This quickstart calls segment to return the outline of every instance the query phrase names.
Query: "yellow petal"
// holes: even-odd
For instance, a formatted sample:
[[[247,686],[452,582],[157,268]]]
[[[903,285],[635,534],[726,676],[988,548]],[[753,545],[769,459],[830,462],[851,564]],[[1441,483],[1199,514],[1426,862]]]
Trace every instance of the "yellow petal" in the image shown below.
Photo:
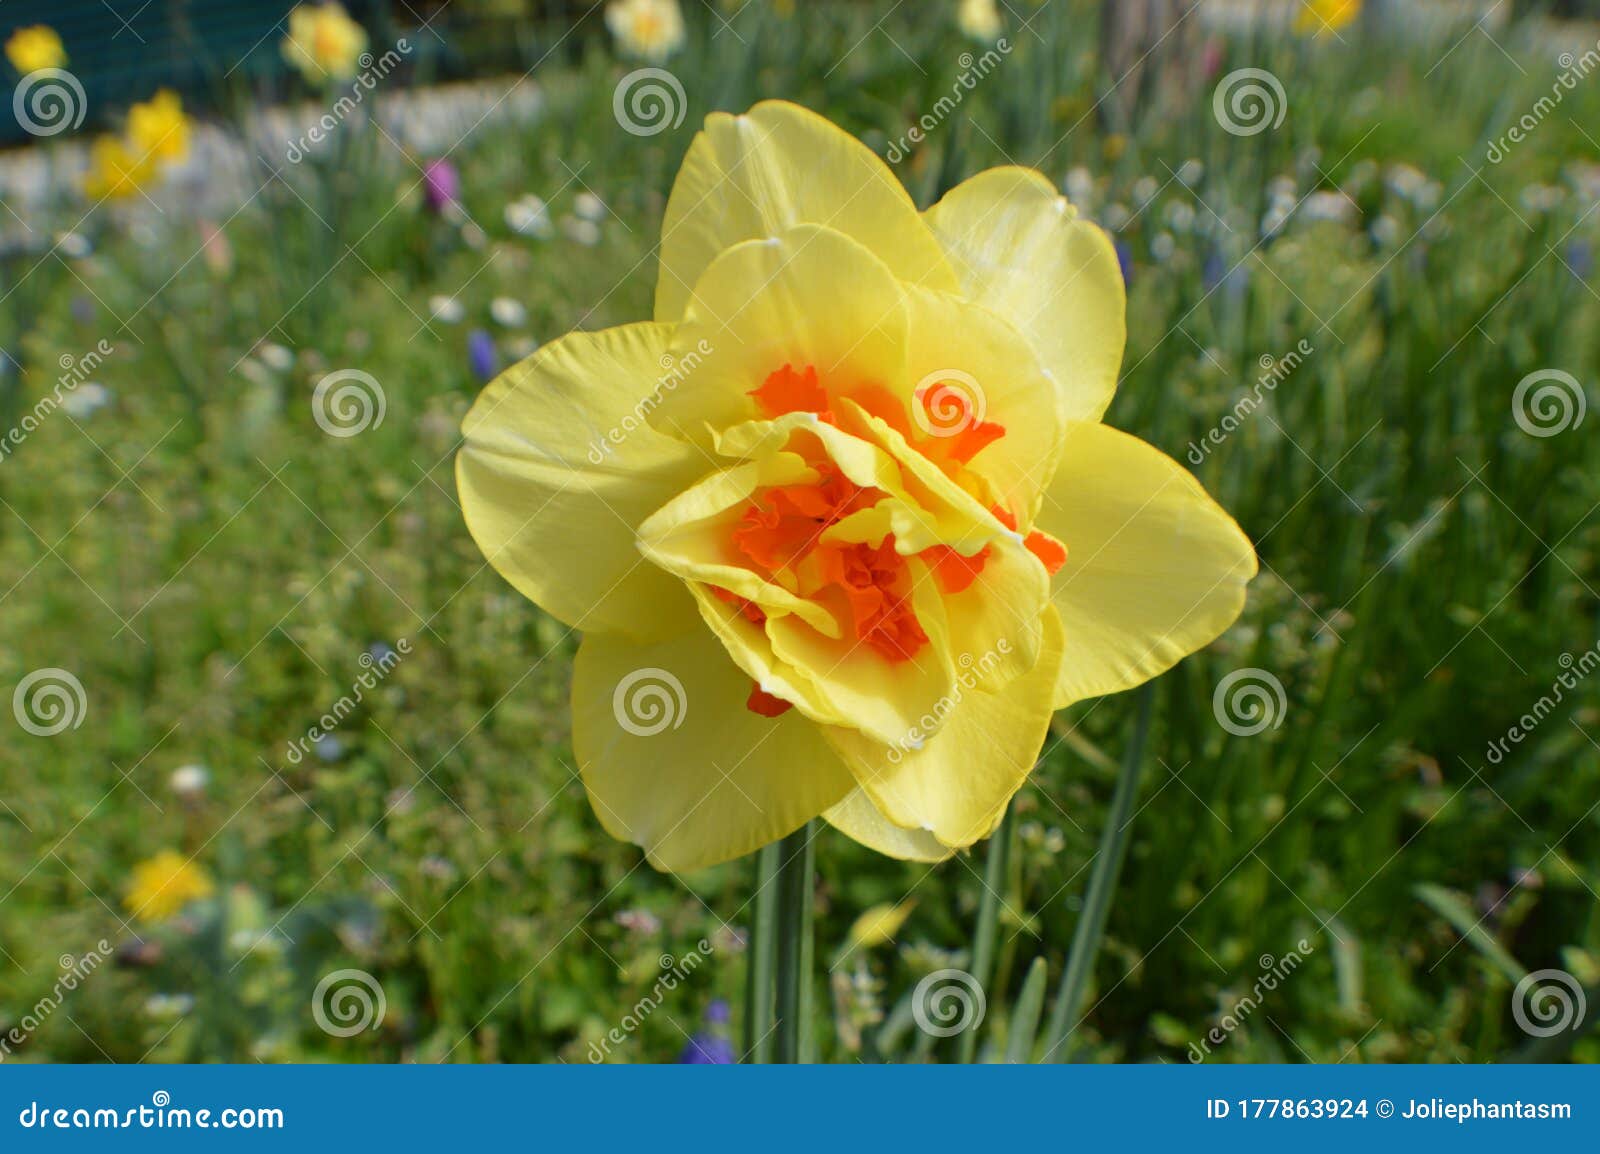
[[[682,316],[695,283],[720,252],[741,241],[769,237],[800,224],[823,224],[869,247],[903,281],[954,290],[955,277],[909,195],[885,165],[870,149],[820,116],[787,102],[762,102],[743,115],[711,114],[686,155],[671,193],[664,220],[655,319],[673,322]]]
[[[898,382],[905,374],[906,321],[902,287],[882,261],[861,244],[832,229],[804,225],[767,240],[742,242],[718,256],[698,282],[672,346],[686,357],[691,349],[700,354],[688,387],[675,389],[652,415],[654,425],[674,435],[708,444],[709,433],[762,415],[750,392],[785,365],[814,367],[824,388],[854,387],[865,381]]]
[[[1008,802],[1025,781],[1041,751],[1052,711],[1052,700],[1062,655],[1062,626],[1055,612],[1047,607],[1038,663],[996,695],[980,691],[971,677],[964,677],[941,706],[945,715],[942,726],[918,748],[911,743],[921,735],[889,748],[858,732],[844,729],[826,729],[827,740],[841,755],[860,786],[891,825],[927,831],[945,846],[964,847],[992,833]]]
[[[457,485],[467,526],[488,560],[512,585],[552,615],[575,628],[626,632],[637,637],[661,637],[688,627],[697,615],[682,582],[640,558],[635,542],[635,529],[648,515],[711,469],[701,451],[652,429],[644,417],[659,395],[670,328],[649,323],[565,336],[505,372],[484,390],[462,424],[465,442],[457,458]]]
[[[869,948],[888,943],[894,939],[915,907],[917,902],[910,900],[898,904],[882,903],[866,910],[853,922],[847,933],[847,938],[851,945]]]
[[[1075,210],[1040,173],[1029,169],[1009,167],[990,169],[958,185],[925,215],[960,276],[962,293],[1009,320],[1030,340],[1042,363],[1054,376],[1068,419],[1096,420],[1103,414],[1113,395],[1125,342],[1125,288],[1113,246],[1103,230],[1078,218]]]
[[[576,660],[573,686],[574,748],[592,805],[609,834],[643,847],[655,868],[678,873],[731,860],[788,834],[837,803],[854,787],[849,774],[823,740],[818,727],[793,711],[771,720],[745,708],[751,684],[708,630],[699,626],[672,640],[641,645],[606,634],[585,636]]]
[[[900,859],[933,863],[948,859],[955,851],[939,842],[932,834],[920,829],[903,829],[890,823],[878,810],[864,791],[856,788],[842,801],[825,812],[823,816],[830,824],[852,839],[880,853]]]
[[[1156,676],[1218,636],[1236,619],[1244,603],[1246,585],[1258,569],[1253,547],[1232,518],[1214,502],[1190,473],[1152,446],[1106,425],[1079,422],[1069,427],[1060,468],[1046,496],[1036,524],[1066,544],[1067,562],[1053,579],[1052,596],[1066,629],[1066,648],[1054,706],[1130,688]]]

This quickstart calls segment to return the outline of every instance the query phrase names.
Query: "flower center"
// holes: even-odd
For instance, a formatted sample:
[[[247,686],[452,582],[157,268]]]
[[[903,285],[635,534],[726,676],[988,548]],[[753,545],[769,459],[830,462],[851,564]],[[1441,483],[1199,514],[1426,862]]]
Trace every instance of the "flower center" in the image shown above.
[[[802,430],[795,433],[787,450],[803,457],[817,480],[759,488],[728,535],[729,557],[774,583],[830,612],[845,634],[893,665],[913,659],[930,641],[913,609],[912,588],[923,571],[913,569],[913,559],[923,564],[945,596],[962,593],[980,576],[992,550],[987,546],[969,557],[946,545],[932,545],[908,557],[898,553],[893,532],[853,541],[830,531],[852,515],[873,508],[889,494],[853,482],[838,469],[816,437]],[[951,393],[940,388],[923,388],[913,400],[923,411],[913,423],[900,399],[882,385],[869,384],[848,393],[857,406],[899,433],[910,447],[963,485],[982,487],[966,474],[966,462],[1005,433],[1003,426],[973,418],[950,420]],[[750,393],[761,415],[771,420],[795,412],[810,412],[829,425],[842,425],[834,399],[811,364],[799,370],[786,363]],[[1027,546],[1053,574],[1065,560],[1065,549],[1054,539],[1036,531],[1026,538]],[[746,619],[758,625],[767,621],[761,606],[726,589],[713,586],[713,594],[738,608]],[[746,705],[753,711],[774,718],[789,709],[789,703],[756,687]],[[1014,532],[1017,520],[997,504],[992,513]]]

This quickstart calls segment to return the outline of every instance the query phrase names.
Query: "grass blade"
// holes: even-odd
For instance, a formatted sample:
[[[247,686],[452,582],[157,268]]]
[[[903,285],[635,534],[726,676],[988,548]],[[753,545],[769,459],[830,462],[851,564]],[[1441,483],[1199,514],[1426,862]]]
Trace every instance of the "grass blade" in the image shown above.
[[[1066,966],[1053,1010],[1048,1035],[1051,1041],[1045,1059],[1063,1063],[1068,1059],[1070,1038],[1075,1026],[1074,1020],[1101,944],[1113,894],[1127,850],[1129,828],[1154,704],[1154,681],[1139,689],[1138,711],[1133,734],[1113,795]]]

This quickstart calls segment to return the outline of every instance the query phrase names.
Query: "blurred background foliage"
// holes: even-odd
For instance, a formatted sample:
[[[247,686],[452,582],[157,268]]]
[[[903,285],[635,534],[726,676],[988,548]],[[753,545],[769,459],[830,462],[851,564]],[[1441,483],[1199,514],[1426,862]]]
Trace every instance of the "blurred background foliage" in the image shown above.
[[[200,55],[182,86],[203,127],[250,141],[251,178],[222,210],[204,169],[123,203],[93,207],[64,179],[0,216],[0,424],[12,429],[56,380],[61,364],[109,341],[92,407],[56,413],[0,463],[0,687],[44,665],[73,670],[89,702],[83,725],[47,739],[12,730],[0,744],[0,1033],[28,1017],[72,956],[109,937],[118,957],[29,1030],[9,1060],[583,1060],[679,957],[706,939],[711,957],[610,1058],[670,1061],[713,999],[741,993],[749,865],[667,878],[600,831],[575,774],[566,703],[574,638],[485,569],[454,504],[451,456],[486,353],[502,364],[561,334],[648,315],[659,224],[673,172],[703,114],[777,96],[804,102],[886,153],[988,47],[963,37],[950,4],[688,4],[688,43],[666,63],[687,94],[681,126],[644,138],[618,127],[612,93],[627,71],[591,6],[462,0],[453,4],[352,5],[378,52],[401,35],[422,49],[371,97],[377,108],[438,83],[534,84],[536,107],[421,150],[356,117],[299,164],[261,134],[261,110],[328,101],[285,70],[272,37],[238,60]],[[1258,544],[1263,570],[1239,625],[1161,680],[1129,855],[1073,1057],[1181,1061],[1271,963],[1307,941],[1308,958],[1208,1060],[1480,1061],[1522,1051],[1510,991],[1525,971],[1553,967],[1600,984],[1600,686],[1586,680],[1498,763],[1485,754],[1598,639],[1595,420],[1535,438],[1513,420],[1513,390],[1531,371],[1563,369],[1594,397],[1600,318],[1593,254],[1600,232],[1600,81],[1589,76],[1496,164],[1488,151],[1600,34],[1577,5],[1502,6],[1378,4],[1337,36],[1298,35],[1272,6],[1216,4],[1155,45],[1132,76],[1109,66],[1098,4],[1012,0],[1001,62],[894,168],[920,203],[993,163],[1035,164],[1117,239],[1131,293],[1125,377],[1109,418],[1190,463]],[[820,1057],[848,1060],[885,1019],[907,1051],[901,995],[928,971],[965,962],[982,887],[983,853],[930,869],[880,858],[829,832],[819,844],[819,955],[835,963],[813,997]],[[1062,712],[1035,782],[1018,798],[985,1047],[1004,1045],[1007,1006],[1035,956],[1059,975],[1133,715],[1120,697]],[[308,1008],[318,979],[339,966],[371,972],[387,996],[382,1025],[346,1039],[319,1029]],[[388,400],[383,422],[348,440],[325,436],[311,416],[312,387],[342,367],[371,373]],[[1245,738],[1218,727],[1211,702],[1220,679],[1245,665],[1270,671],[1286,689],[1281,724]],[[135,865],[172,847],[213,883],[210,894],[157,922],[129,915]],[[1242,137],[1219,126],[1212,94],[1225,75],[1248,66],[1281,78],[1287,109],[1278,127]],[[285,753],[358,679],[366,655],[405,638],[412,652],[308,758]],[[1194,461],[1191,449],[1301,341],[1313,349],[1233,434]],[[915,899],[893,942],[849,946],[846,930],[863,909]],[[430,212],[422,167],[445,153],[459,174],[459,206]],[[72,167],[71,144],[54,140],[4,159]],[[1600,1042],[1574,1033],[1541,1055],[1595,1060]],[[59,2],[41,13],[77,50]]]

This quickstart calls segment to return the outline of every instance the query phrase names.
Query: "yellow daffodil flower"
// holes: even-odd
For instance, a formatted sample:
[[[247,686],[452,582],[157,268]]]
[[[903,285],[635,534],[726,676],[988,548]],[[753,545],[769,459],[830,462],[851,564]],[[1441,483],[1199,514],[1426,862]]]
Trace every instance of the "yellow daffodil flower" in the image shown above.
[[[289,33],[282,43],[282,51],[286,60],[300,71],[309,83],[320,85],[330,80],[347,80],[355,75],[368,41],[363,27],[350,18],[343,6],[336,2],[297,5],[289,14]]]
[[[594,810],[609,833],[642,846],[655,867],[678,872],[733,859],[821,817],[864,844],[897,857],[935,862],[991,833],[1037,759],[1054,709],[1143,683],[1218,636],[1238,615],[1257,564],[1250,542],[1187,471],[1152,446],[1100,422],[1115,389],[1125,336],[1125,294],[1113,245],[1034,170],[999,167],[964,181],[924,213],[872,151],[817,115],[777,101],[738,116],[713,114],[688,150],[665,212],[654,320],[559,338],[490,383],[466,417],[456,476],[466,524],[490,563],[519,591],[584,635],[573,677],[574,749]]]
[[[1313,34],[1319,37],[1333,35],[1350,25],[1360,15],[1363,0],[1302,0],[1295,19],[1295,31],[1300,34]]]
[[[209,896],[215,890],[209,876],[182,853],[172,850],[164,850],[134,867],[123,906],[135,917],[146,922],[161,921],[179,912],[192,901]]]
[[[189,121],[182,108],[181,98],[171,90],[161,89],[147,102],[133,104],[128,113],[127,132],[132,151],[145,160],[178,163],[187,157],[189,145]]]
[[[683,45],[685,38],[685,26],[677,0],[615,0],[606,7],[605,18],[607,26],[625,54],[656,62],[664,60]]]
[[[155,174],[155,167],[150,158],[139,153],[118,137],[104,136],[96,139],[91,147],[89,168],[84,180],[84,190],[87,196],[96,201],[106,199],[118,200],[133,197]]]
[[[847,937],[850,944],[857,947],[871,948],[892,942],[917,904],[914,900],[897,904],[884,903],[872,907],[862,913],[850,927]]]
[[[51,28],[44,25],[34,25],[17,29],[6,41],[5,54],[17,72],[24,75],[44,69],[63,68],[68,61],[60,36]]]
[[[957,12],[957,23],[960,30],[967,37],[980,41],[993,41],[1003,33],[1003,23],[995,0],[960,0]]]

